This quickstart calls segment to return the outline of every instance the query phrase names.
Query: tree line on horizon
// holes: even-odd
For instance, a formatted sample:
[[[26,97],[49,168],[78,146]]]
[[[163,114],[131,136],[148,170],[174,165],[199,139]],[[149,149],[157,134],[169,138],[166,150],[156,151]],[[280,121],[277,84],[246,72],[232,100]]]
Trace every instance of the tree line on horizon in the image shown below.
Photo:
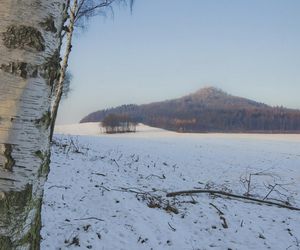
[[[175,106],[171,104],[161,105],[156,103],[147,105],[127,105],[92,113],[80,122],[100,122],[111,114],[129,116],[135,123],[142,123],[151,126],[179,132],[258,132],[279,133],[300,132],[300,111],[288,109],[281,107],[271,107],[267,106],[247,109],[236,106],[222,108],[208,108],[204,106],[195,104],[183,105],[179,104]]]

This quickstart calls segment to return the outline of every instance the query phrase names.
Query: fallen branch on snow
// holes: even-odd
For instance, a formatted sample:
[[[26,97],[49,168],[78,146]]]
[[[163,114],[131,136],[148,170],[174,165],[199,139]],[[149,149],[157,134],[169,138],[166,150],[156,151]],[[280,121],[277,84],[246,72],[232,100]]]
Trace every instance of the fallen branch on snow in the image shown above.
[[[177,214],[179,213],[178,209],[174,206],[176,205],[172,203],[167,199],[163,199],[161,195],[157,195],[153,194],[158,190],[146,191],[142,191],[141,189],[137,188],[127,188],[121,187],[121,189],[111,189],[114,191],[124,192],[135,193],[138,201],[142,200],[147,202],[147,206],[150,208],[161,208],[165,210],[167,212]]]
[[[152,174],[148,176],[144,179],[148,179],[152,177],[156,177],[160,179],[166,179],[165,175],[163,173],[162,177],[154,174]]]
[[[91,220],[94,219],[92,220],[105,221],[102,219],[100,219],[96,217],[90,217],[86,218],[74,219],[75,220]]]
[[[208,203],[215,208],[217,210],[220,217],[220,220],[222,220],[222,223],[221,223],[223,227],[224,228],[226,229],[227,227],[228,229],[228,225],[226,220],[224,216],[224,214],[217,206],[212,203]]]
[[[220,216],[225,214],[217,207],[217,206],[212,203],[208,203],[215,208],[218,212]]]
[[[175,232],[177,230],[172,226],[171,225],[168,221],[168,224],[172,231]]]
[[[72,188],[69,186],[62,186],[55,185],[48,187],[48,189],[57,188],[62,188],[67,189],[65,190]]]
[[[101,173],[92,172],[91,174],[98,175],[98,176],[102,176],[106,177],[106,175]]]
[[[202,189],[198,190],[187,190],[174,192],[168,193],[167,192],[166,197],[173,197],[181,195],[188,195],[200,193],[206,193],[214,195],[219,195],[224,196],[231,197],[253,201],[264,204],[272,205],[281,207],[286,208],[291,210],[295,210],[300,211],[300,208],[275,202],[249,197],[234,194],[222,191],[215,190],[211,190]]]

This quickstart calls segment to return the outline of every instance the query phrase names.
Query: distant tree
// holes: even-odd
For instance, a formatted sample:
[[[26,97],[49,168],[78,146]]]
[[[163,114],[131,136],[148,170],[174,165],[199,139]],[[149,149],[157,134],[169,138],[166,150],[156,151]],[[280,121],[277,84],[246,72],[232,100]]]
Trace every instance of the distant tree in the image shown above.
[[[121,133],[136,132],[136,127],[137,123],[130,117],[127,115],[121,115],[113,114],[109,114],[104,118],[102,122],[102,126],[105,128],[105,132],[108,133]]]

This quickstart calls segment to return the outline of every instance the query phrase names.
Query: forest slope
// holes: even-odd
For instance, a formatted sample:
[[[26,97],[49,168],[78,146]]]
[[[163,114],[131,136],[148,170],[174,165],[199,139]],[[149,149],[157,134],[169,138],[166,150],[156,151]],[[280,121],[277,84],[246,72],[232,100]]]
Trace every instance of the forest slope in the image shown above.
[[[176,99],[141,105],[124,105],[114,108],[93,112],[82,119],[80,123],[91,122],[100,122],[109,114],[125,114],[130,116],[136,121],[152,126],[180,132],[243,132],[296,133],[300,132],[300,110],[289,109],[282,107],[273,107],[244,98],[238,97],[228,94],[221,90],[211,87],[206,87],[192,94]]]

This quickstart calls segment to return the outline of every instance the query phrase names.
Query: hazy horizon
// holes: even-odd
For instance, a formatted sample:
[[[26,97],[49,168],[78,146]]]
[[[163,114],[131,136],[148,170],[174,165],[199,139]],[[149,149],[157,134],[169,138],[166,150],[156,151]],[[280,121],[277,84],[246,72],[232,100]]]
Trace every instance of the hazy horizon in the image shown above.
[[[215,0],[205,1],[189,0],[185,6],[179,0],[154,1],[149,2],[136,0],[132,15],[126,7],[115,7],[113,19],[100,17],[92,19],[87,30],[76,35],[70,62],[70,70],[74,76],[71,88],[73,89],[68,99],[63,101],[58,118],[58,124],[75,123],[91,112],[124,104],[140,104],[176,98],[186,95],[206,86],[214,86],[230,94],[247,98],[273,106],[284,106],[288,108],[300,109],[300,72],[300,33],[299,29],[300,17],[298,13],[300,2],[295,0],[283,1],[219,1]]]

